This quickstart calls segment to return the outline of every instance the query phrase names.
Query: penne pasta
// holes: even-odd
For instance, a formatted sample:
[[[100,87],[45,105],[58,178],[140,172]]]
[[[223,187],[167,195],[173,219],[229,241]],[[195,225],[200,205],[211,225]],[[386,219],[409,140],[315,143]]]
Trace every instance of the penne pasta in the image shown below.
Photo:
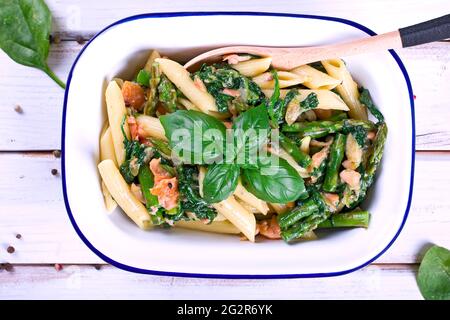
[[[363,120],[367,120],[367,111],[365,107],[359,102],[359,93],[358,88],[356,83],[353,79],[346,67],[344,62],[340,59],[331,59],[322,61],[322,64],[326,70],[329,75],[341,81],[341,84],[336,87],[336,89],[349,108],[349,114],[351,118]]]
[[[141,130],[143,138],[144,137],[152,137],[166,141],[167,141],[167,139],[165,135],[165,131],[159,119],[157,118],[145,115],[139,115],[136,119],[138,125]]]
[[[252,59],[247,61],[243,61],[233,65],[234,64],[230,65],[232,68],[238,71],[243,75],[249,77],[254,77],[263,73],[268,70],[271,64],[272,58],[268,57],[266,58]]]
[[[144,68],[147,72],[151,73],[152,66],[156,59],[161,58],[161,57],[158,51],[154,50],[152,50],[150,54],[144,67]]]
[[[202,91],[196,86],[191,78],[189,73],[183,66],[176,62],[168,59],[158,58],[155,61],[159,63],[161,71],[168,77],[170,81],[174,83],[185,96],[196,106],[201,110],[206,113],[212,111],[218,111],[214,98],[207,92]]]
[[[107,126],[100,138],[100,161],[102,161],[108,159],[112,160],[117,167],[118,167],[117,161],[116,159],[114,147],[110,128],[111,127]]]
[[[222,214],[235,226],[251,241],[254,242],[256,233],[256,221],[255,216],[238,203],[234,197],[235,196],[230,196],[229,198],[213,205],[213,206],[218,212]]]
[[[256,196],[246,190],[244,186],[239,182],[234,192],[234,196],[238,198],[249,205],[254,208],[259,212],[265,215],[269,212],[269,208],[266,202],[257,198]]]
[[[116,78],[111,79],[116,82],[121,89],[122,87],[124,82],[123,79],[115,77]]]
[[[100,161],[104,160],[109,159],[113,161],[115,166],[118,167],[115,155],[114,147],[113,145],[110,127],[105,123],[100,139]],[[103,181],[101,183],[102,191],[104,198],[106,208],[109,213],[115,210],[117,206],[117,204],[111,195],[109,191]]]
[[[302,138],[300,148],[300,150],[306,154],[309,154],[310,152],[310,147],[311,137],[309,136],[305,136],[307,137]]]
[[[108,159],[99,163],[98,168],[101,176],[107,188],[115,200],[125,213],[142,229],[148,229],[152,227],[150,216],[143,204],[131,193],[129,185],[126,183],[118,169],[112,160]]]
[[[116,202],[113,198],[105,184],[104,181],[101,181],[101,185],[102,193],[104,197],[105,206],[108,213],[110,213],[114,211],[117,207],[117,203]]]
[[[271,203],[269,204],[277,214],[282,214],[286,212],[290,209],[287,204],[275,203]]]
[[[203,110],[201,110],[190,101],[187,99],[182,98],[178,98],[178,102],[184,107],[188,110],[201,111]],[[209,111],[210,112],[205,112],[205,113],[214,117],[221,120],[226,119],[230,117],[230,113],[228,112],[223,113],[219,112]]]
[[[211,224],[206,224],[200,221],[187,221],[181,220],[175,223],[175,227],[185,228],[186,229],[197,230],[207,232],[217,233],[230,234],[239,234],[241,231],[228,221],[218,221],[214,220]]]
[[[302,112],[300,104],[303,100],[305,100],[310,93],[315,93],[319,102],[316,109],[327,110],[337,110],[348,111],[349,107],[345,103],[338,95],[331,91],[327,90],[318,90],[298,89],[299,94],[288,104],[286,111],[285,119],[288,124],[291,124],[296,121]],[[263,93],[268,97],[272,96],[273,90],[263,90]],[[280,90],[280,95],[283,99],[289,90]]]
[[[305,86],[310,89],[319,89],[330,90],[334,88],[341,83],[341,81],[332,77],[327,74],[316,69],[308,65],[304,65],[296,68],[290,71],[291,72],[309,78],[309,80],[302,83]]]
[[[124,139],[122,131],[122,124],[123,120],[127,113],[123,97],[120,89],[118,85],[115,81],[111,81],[108,86],[106,90],[106,101],[108,118],[111,130],[111,134],[115,152],[116,160],[119,165],[122,164],[125,158],[125,151],[123,141]],[[125,120],[123,128],[126,135],[129,140],[130,135],[128,125]]]
[[[284,88],[300,84],[311,79],[307,75],[303,75],[295,74],[291,72],[283,71],[278,71],[279,87]],[[262,89],[273,89],[275,84],[272,74],[269,71],[252,78],[252,80]]]

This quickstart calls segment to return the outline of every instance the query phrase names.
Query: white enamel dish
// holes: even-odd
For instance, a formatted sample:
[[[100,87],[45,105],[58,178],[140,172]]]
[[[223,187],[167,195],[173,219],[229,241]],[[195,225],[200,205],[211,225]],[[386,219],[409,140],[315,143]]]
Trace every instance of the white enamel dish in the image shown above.
[[[71,221],[76,231],[87,246],[105,261],[125,270],[142,273],[177,276],[235,278],[276,278],[334,276],[354,271],[372,262],[388,249],[400,232],[406,220],[411,202],[414,164],[414,114],[411,85],[403,64],[393,51],[343,58],[357,82],[370,90],[373,98],[385,116],[389,129],[382,166],[365,206],[372,214],[369,229],[340,230],[321,234],[318,240],[287,245],[282,241],[260,241],[256,243],[241,241],[235,236],[211,234],[180,229],[142,231],[118,209],[110,215],[106,212],[100,187],[97,165],[99,157],[99,135],[105,119],[104,92],[107,82],[114,77],[130,78],[143,64],[150,49],[154,48],[174,59],[182,61],[211,48],[229,45],[307,46],[326,44],[375,34],[365,27],[350,21],[336,18],[285,14],[204,12],[200,13],[178,13],[148,14],[132,17],[116,22],[99,33],[83,48],[73,65],[68,79],[64,105],[62,137],[62,175],[65,203]]]

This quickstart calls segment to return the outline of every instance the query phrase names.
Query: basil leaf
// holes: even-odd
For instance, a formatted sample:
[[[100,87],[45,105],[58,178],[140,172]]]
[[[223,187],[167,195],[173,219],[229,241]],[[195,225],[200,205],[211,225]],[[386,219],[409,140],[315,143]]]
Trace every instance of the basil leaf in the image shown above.
[[[223,152],[225,139],[226,129],[223,123],[215,118],[201,112],[190,110],[179,110],[168,115],[164,115],[159,118],[164,129],[173,153],[184,163],[189,164],[210,164],[223,159]]]
[[[272,156],[261,158],[259,160],[259,168],[253,169],[243,168],[241,177],[243,185],[258,198],[265,201],[275,203],[285,203],[297,200],[301,195],[305,193],[305,188],[303,180],[295,169],[284,159],[271,155]]]
[[[233,137],[236,161],[237,164],[244,165],[256,165],[257,154],[262,145],[266,144],[270,126],[266,108],[263,104],[259,106],[252,108],[245,112],[235,119],[232,127],[233,131]]]
[[[65,89],[65,84],[55,75],[46,63],[49,51],[49,39],[52,19],[51,14],[47,6],[43,0],[0,0],[0,47],[11,59],[20,64],[37,68],[43,71],[59,85]]]
[[[216,203],[228,198],[232,194],[236,188],[240,171],[238,166],[234,164],[216,164],[210,166],[205,176],[203,183],[203,198],[209,203]]]
[[[424,298],[428,300],[450,300],[450,251],[442,247],[436,246],[432,246],[426,253],[419,268],[418,275],[418,286]]]

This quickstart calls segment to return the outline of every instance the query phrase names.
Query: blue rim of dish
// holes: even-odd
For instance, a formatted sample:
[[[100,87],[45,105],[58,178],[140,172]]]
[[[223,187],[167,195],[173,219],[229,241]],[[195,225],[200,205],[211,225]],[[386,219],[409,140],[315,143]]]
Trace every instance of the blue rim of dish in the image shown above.
[[[84,51],[90,44],[94,40],[100,35],[112,27],[131,21],[150,18],[168,18],[198,16],[213,16],[217,15],[236,16],[263,16],[296,18],[321,20],[337,22],[352,26],[372,36],[377,35],[374,31],[360,24],[350,20],[334,17],[298,14],[283,13],[215,11],[209,11],[207,12],[174,12],[152,13],[142,14],[128,17],[115,22],[106,27],[94,36],[82,49],[76,58],[69,73],[65,93],[62,120],[62,132],[61,136],[62,146],[61,150],[62,154],[61,164],[62,168],[62,186],[65,205],[71,222],[76,232],[89,249],[106,262],[119,268],[128,271],[137,273],[164,276],[203,278],[242,279],[276,279],[299,278],[329,277],[343,275],[353,272],[366,266],[377,259],[388,250],[397,238],[405,225],[410,209],[412,200],[414,177],[415,155],[415,125],[414,102],[412,87],[407,71],[400,58],[394,50],[389,50],[389,52],[397,63],[404,76],[408,89],[411,109],[412,131],[412,144],[411,167],[410,184],[408,201],[401,225],[393,238],[386,247],[371,259],[364,263],[358,266],[347,270],[327,273],[285,274],[214,274],[174,272],[153,270],[138,268],[126,265],[116,261],[110,258],[95,248],[83,234],[76,222],[71,211],[67,194],[65,160],[65,148],[66,114],[68,94],[74,68]]]

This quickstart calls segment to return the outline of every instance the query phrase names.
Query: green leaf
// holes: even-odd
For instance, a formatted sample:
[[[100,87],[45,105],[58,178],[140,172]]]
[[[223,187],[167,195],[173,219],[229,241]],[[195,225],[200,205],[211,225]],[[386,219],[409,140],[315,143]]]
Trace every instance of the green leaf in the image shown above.
[[[147,70],[143,69],[141,69],[137,75],[136,80],[136,82],[142,86],[149,87],[150,85],[150,74]]]
[[[248,190],[261,200],[274,203],[285,203],[297,200],[297,199],[306,192],[303,180],[295,169],[285,160],[271,155],[272,156],[261,158],[259,160],[259,168],[254,169],[248,168],[243,169],[241,177],[244,185]]]
[[[46,61],[49,53],[49,39],[52,21],[51,14],[47,6],[43,0],[0,0],[0,48],[12,59],[18,63],[27,66],[38,68],[46,73],[59,85],[65,89],[65,84],[56,76],[48,66]]]
[[[210,166],[205,176],[203,183],[203,198],[209,203],[216,203],[228,198],[232,194],[236,188],[240,171],[239,166],[232,164],[216,164]]]
[[[371,97],[369,90],[364,88],[361,88],[360,97],[359,99],[361,103],[367,107],[371,113],[378,121],[378,122],[382,123],[384,122],[384,118],[383,114],[379,111],[377,107],[374,103]]]
[[[233,131],[233,138],[236,158],[236,162],[241,165],[256,165],[256,159],[258,151],[261,147],[263,145],[267,143],[267,137],[270,129],[269,120],[267,113],[267,109],[263,103],[260,106],[252,108],[247,111],[243,112],[240,116],[235,119],[232,127]]]
[[[177,171],[179,183],[179,189],[181,197],[180,205],[182,210],[185,212],[193,212],[198,219],[207,219],[210,223],[214,220],[217,215],[217,213],[214,208],[210,205],[200,196],[199,191],[198,174],[198,170],[197,166],[189,166],[183,165],[177,167]]]
[[[226,129],[223,123],[215,118],[201,112],[190,110],[179,110],[168,115],[164,115],[159,118],[164,129],[165,133],[173,152],[175,152],[182,162],[189,164],[210,164],[217,161],[221,161],[223,157],[223,152],[225,139]]]
[[[317,108],[317,107],[319,103],[316,92],[315,94],[313,91],[312,93],[308,94],[308,96],[302,101],[300,103],[301,108],[305,111]]]
[[[450,251],[442,247],[436,246],[432,246],[426,253],[420,265],[417,279],[419,288],[424,298],[428,300],[450,300]]]

